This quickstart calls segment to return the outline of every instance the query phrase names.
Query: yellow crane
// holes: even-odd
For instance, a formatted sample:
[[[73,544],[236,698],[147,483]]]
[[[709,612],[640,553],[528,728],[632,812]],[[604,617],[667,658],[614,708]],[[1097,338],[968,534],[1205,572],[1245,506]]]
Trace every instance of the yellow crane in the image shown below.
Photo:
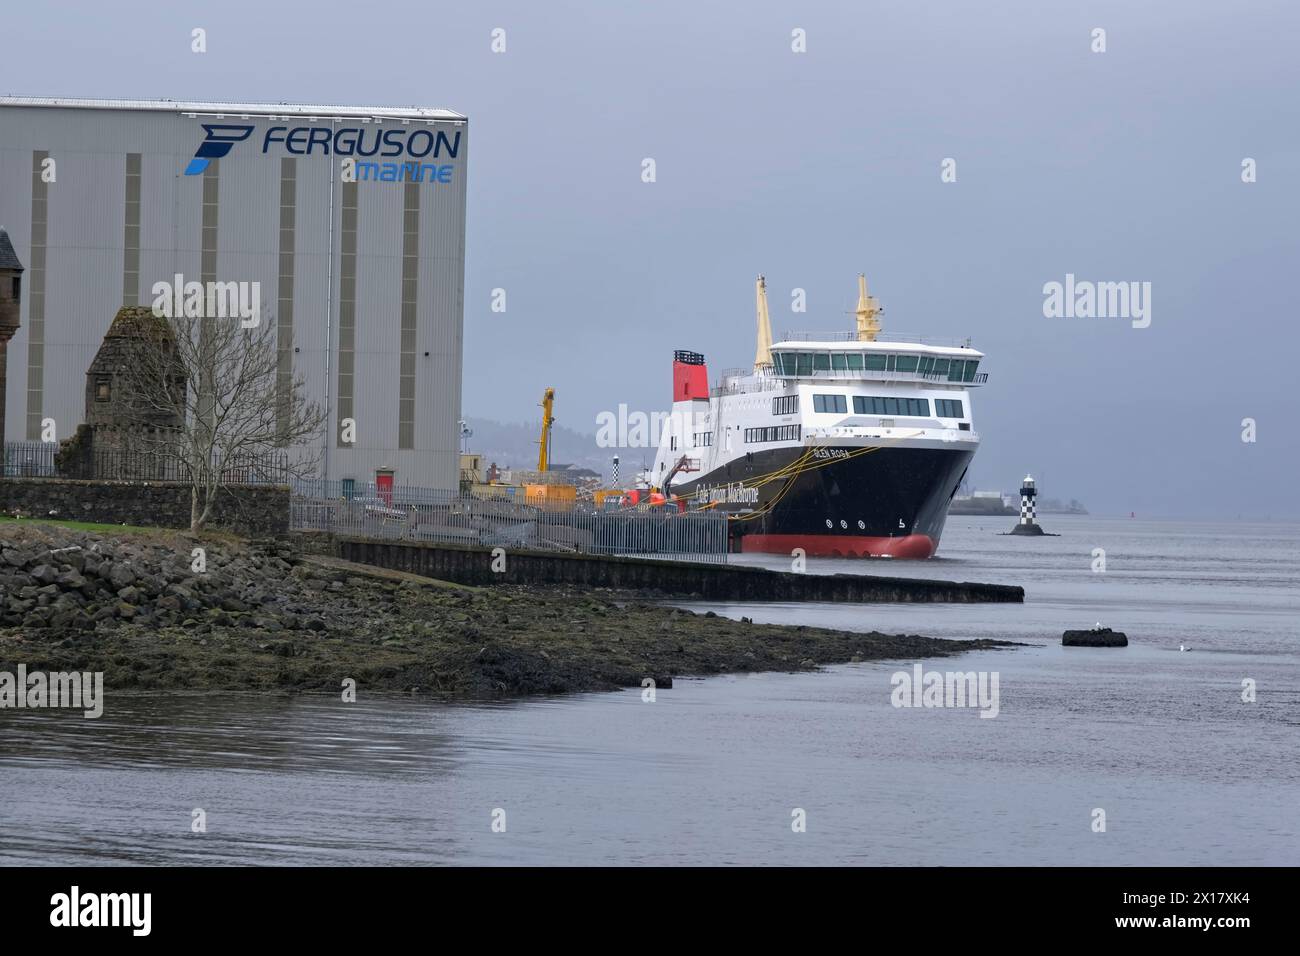
[[[860,273],[858,277],[859,287],[859,298],[855,314],[857,322],[857,337],[859,341],[875,341],[880,331],[880,325],[878,317],[882,311],[876,298],[868,294],[865,276]]]
[[[772,337],[765,282],[764,276],[760,275],[757,280],[756,296],[757,308],[757,344],[754,371],[758,373],[772,368],[773,362],[771,355]]]
[[[543,410],[542,423],[539,444],[539,453],[537,471],[542,472],[547,471],[549,464],[551,431],[554,420],[552,415],[554,400],[554,389],[547,387],[544,393],[542,402],[540,403]]]
[[[554,388],[546,388],[540,404],[543,410],[537,469],[535,481],[524,485],[526,503],[544,510],[570,511],[576,503],[576,485],[553,482],[549,468],[551,434],[553,422]]]

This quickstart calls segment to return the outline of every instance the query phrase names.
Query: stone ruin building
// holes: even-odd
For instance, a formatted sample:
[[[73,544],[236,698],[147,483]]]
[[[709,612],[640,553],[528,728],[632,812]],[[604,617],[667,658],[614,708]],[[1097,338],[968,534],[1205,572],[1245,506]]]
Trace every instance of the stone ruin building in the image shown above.
[[[84,421],[71,438],[63,442],[56,463],[59,473],[68,477],[93,477],[107,479],[175,479],[183,477],[177,456],[184,417],[186,378],[178,362],[164,372],[156,356],[171,354],[174,334],[166,318],[155,316],[148,306],[132,306],[119,309],[86,374]],[[156,382],[145,370],[160,367]],[[146,350],[151,354],[147,362],[141,359]]]

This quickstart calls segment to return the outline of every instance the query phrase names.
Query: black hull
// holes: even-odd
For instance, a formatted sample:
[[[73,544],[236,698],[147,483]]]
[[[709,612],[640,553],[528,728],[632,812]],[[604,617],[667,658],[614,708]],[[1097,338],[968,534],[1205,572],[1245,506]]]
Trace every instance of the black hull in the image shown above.
[[[821,447],[798,473],[755,486],[755,480],[790,467],[806,450],[801,448],[784,448],[752,452],[704,475],[674,482],[670,493],[685,500],[690,510],[710,505],[732,515],[733,550],[787,553],[798,546],[810,554],[875,555],[911,558],[930,557],[939,543],[951,501],[975,451],[965,447],[885,447],[862,454],[859,447]]]

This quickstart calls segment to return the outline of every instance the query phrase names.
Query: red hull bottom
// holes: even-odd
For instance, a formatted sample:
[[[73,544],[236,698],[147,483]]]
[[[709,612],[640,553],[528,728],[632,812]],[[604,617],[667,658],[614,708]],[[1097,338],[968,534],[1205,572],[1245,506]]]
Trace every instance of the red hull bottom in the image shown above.
[[[797,548],[802,548],[807,556],[855,557],[887,557],[910,560],[928,559],[936,552],[936,542],[927,535],[916,534],[894,537],[806,534],[754,534],[740,538],[742,552],[752,552],[790,554]]]

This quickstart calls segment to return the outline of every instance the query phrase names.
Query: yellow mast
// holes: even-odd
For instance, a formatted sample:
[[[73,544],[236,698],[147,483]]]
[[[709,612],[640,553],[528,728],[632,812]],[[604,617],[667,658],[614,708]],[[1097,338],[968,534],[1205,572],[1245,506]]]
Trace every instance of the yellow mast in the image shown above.
[[[772,338],[764,278],[761,274],[757,280],[756,294],[757,310],[757,344],[754,368],[755,372],[771,368],[773,364],[771,353]]]
[[[858,341],[875,341],[881,327],[877,317],[882,311],[877,300],[868,294],[865,275],[860,273],[858,278],[859,290],[859,298],[856,310],[857,330]]]
[[[547,388],[544,393],[543,400],[540,404],[543,409],[541,432],[539,444],[538,472],[547,472],[549,460],[549,443],[553,421],[552,413],[554,398],[554,388]]]

